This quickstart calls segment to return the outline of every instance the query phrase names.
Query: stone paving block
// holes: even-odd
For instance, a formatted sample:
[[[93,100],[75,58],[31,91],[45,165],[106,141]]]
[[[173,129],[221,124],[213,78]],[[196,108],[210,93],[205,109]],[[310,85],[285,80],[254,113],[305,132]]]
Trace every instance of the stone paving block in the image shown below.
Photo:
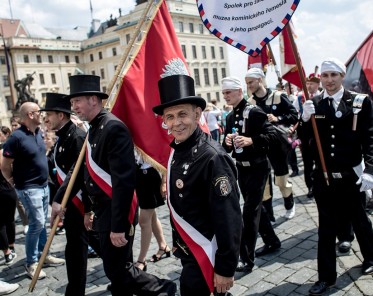
[[[290,276],[296,272],[296,270],[291,269],[285,266],[284,266],[269,274],[269,275],[265,277],[265,281],[266,281],[275,285],[278,285]]]
[[[313,276],[318,273],[316,272],[318,271],[308,268],[303,268],[299,269],[285,280],[287,280],[289,282],[297,284],[302,285],[306,282]]]
[[[304,249],[296,247],[292,247],[294,248],[287,249],[289,250],[285,252],[280,255],[281,257],[282,258],[290,260],[292,260],[297,257],[302,255],[305,251]]]
[[[271,288],[271,293],[275,295],[281,296],[288,295],[294,291],[298,286],[294,284],[286,282],[282,282],[282,283],[278,285],[272,289]]]

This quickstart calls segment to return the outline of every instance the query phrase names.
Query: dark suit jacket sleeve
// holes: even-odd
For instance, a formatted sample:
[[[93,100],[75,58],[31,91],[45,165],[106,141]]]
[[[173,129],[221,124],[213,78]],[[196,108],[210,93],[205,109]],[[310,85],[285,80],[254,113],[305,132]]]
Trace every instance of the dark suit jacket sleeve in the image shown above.
[[[233,162],[228,154],[216,154],[211,160],[208,165],[209,177],[211,181],[210,188],[210,205],[211,215],[213,222],[218,249],[215,258],[215,271],[218,275],[229,277],[233,276],[237,265],[238,261],[242,223],[241,212],[239,202],[239,192],[237,182],[237,173]],[[222,194],[222,190],[220,181],[222,177],[230,181],[228,189],[230,191],[228,195]]]
[[[283,124],[287,126],[294,125],[297,123],[298,119],[298,113],[296,109],[293,105],[289,100],[286,94],[281,94],[281,110],[283,110],[281,115],[282,119],[277,123],[282,124]]]
[[[362,109],[358,116],[358,124],[357,129],[361,131],[361,139],[364,159],[365,165],[365,172],[373,175],[373,107],[372,100],[368,97],[364,99]]]
[[[223,147],[227,153],[229,153],[233,151],[233,146],[227,146],[225,142],[225,141],[227,134],[231,134],[232,133],[233,123],[233,111],[229,113],[226,118],[226,127],[224,131],[224,138],[222,144]]]
[[[134,148],[131,136],[127,127],[126,127],[121,123],[113,121],[114,125],[109,128],[110,134],[107,138],[109,142],[107,146],[107,154],[112,184],[112,199],[111,208],[112,212],[111,231],[117,233],[128,232],[130,228],[130,223],[128,219],[131,207],[134,192],[136,175],[136,170],[134,154]]]
[[[271,123],[269,123],[267,119],[267,115],[262,109],[258,108],[252,108],[249,114],[248,127],[255,127],[255,129],[252,129],[254,133],[251,137],[253,142],[253,145],[257,148],[262,148],[267,149],[270,144],[274,142],[277,138],[276,132],[274,128]]]

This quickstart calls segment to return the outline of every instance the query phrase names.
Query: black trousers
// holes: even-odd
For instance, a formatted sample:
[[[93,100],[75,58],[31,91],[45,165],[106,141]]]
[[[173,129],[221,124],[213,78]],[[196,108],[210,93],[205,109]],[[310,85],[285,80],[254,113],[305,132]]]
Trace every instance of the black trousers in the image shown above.
[[[314,161],[313,159],[311,147],[309,143],[309,139],[300,137],[301,142],[301,146],[300,146],[302,158],[304,166],[304,178],[307,188],[312,188],[312,173],[314,165]]]
[[[299,172],[299,170],[297,162],[296,148],[292,148],[289,153],[288,156],[288,162],[293,172]]]
[[[113,296],[131,296],[135,294],[139,296],[168,295],[174,295],[172,287],[176,285],[170,281],[161,279],[153,275],[147,273],[137,268],[132,264],[133,258],[132,248],[133,244],[134,236],[125,235],[128,242],[124,247],[119,248],[112,245],[110,238],[110,232],[99,232],[100,243],[105,274],[111,282],[111,291]]]
[[[358,178],[351,168],[351,173],[340,179],[336,179],[330,178],[330,185],[327,186],[322,173],[317,170],[314,174],[314,194],[318,209],[319,215],[319,226],[318,257],[317,255],[319,279],[321,281],[334,282],[337,276],[336,269],[336,260],[335,243],[338,231],[338,224],[342,222],[346,217],[339,214],[348,206],[348,216],[351,222],[364,259],[363,264],[364,267],[373,265],[373,233],[372,224],[365,211],[365,203],[366,205],[365,193],[359,191],[360,186],[355,184]]]
[[[66,267],[67,271],[68,283],[66,288],[65,295],[70,296],[84,296],[85,294],[86,281],[88,245],[89,243],[99,256],[100,255],[99,242],[97,233],[91,231],[89,232],[85,229],[83,216],[79,211],[76,206],[72,204],[68,204],[65,216],[64,223],[66,234],[66,239],[67,241],[65,251]]]
[[[267,160],[261,164],[254,167],[244,167],[237,164],[238,174],[238,183],[244,200],[243,213],[243,226],[240,250],[240,257],[243,262],[247,263],[250,267],[254,267],[255,249],[261,214],[263,194],[265,185],[270,171]]]
[[[2,188],[0,191],[1,202],[0,211],[0,250],[6,250],[9,248],[9,244],[14,244],[15,240],[15,225],[14,218],[16,206],[17,194],[13,188]]]

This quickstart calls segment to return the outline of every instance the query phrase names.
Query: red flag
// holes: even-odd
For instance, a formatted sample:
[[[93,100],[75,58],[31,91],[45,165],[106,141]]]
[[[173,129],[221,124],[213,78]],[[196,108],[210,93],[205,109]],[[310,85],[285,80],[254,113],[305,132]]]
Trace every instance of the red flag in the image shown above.
[[[253,68],[258,68],[263,69],[264,72],[266,72],[267,65],[269,64],[268,50],[267,45],[266,45],[262,48],[261,53],[254,57],[250,55],[248,57],[248,69]]]
[[[296,61],[291,44],[289,36],[287,30],[282,30],[280,34],[280,58],[282,78],[290,83],[302,88],[302,84],[296,63]],[[304,76],[304,69],[303,74]]]
[[[173,23],[167,8],[166,2],[162,1],[149,29],[148,33],[132,63],[124,74],[116,100],[111,111],[126,124],[130,130],[135,144],[145,156],[145,161],[149,162],[156,167],[162,166],[166,169],[170,150],[169,144],[173,139],[162,126],[162,120],[161,116],[157,116],[152,112],[152,107],[160,104],[160,99],[158,89],[158,82],[163,74],[174,67],[184,67],[187,73],[187,64],[184,57],[174,29]]]
[[[346,88],[359,93],[364,93],[373,96],[373,30],[356,51],[346,64],[347,69],[343,84],[345,88]]]

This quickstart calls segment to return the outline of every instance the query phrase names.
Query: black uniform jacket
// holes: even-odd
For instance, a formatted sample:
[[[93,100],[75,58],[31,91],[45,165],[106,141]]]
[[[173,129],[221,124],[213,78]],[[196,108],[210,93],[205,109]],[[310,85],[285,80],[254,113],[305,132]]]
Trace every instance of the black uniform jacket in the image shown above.
[[[59,130],[56,133],[58,140],[55,145],[55,148],[52,148],[52,153],[50,156],[50,160],[53,167],[55,166],[54,159],[55,159],[58,166],[63,172],[67,175],[75,163],[78,158],[83,145],[86,134],[83,130],[79,128],[71,121],[69,121]],[[55,196],[54,201],[61,204],[62,200],[66,187],[64,187],[60,193]],[[59,184],[56,178],[56,174],[53,174],[53,180],[56,186],[59,187]],[[83,183],[78,184],[81,188]],[[68,201],[71,202],[71,196]]]
[[[128,219],[131,207],[134,192],[136,175],[136,169],[132,139],[129,131],[125,124],[112,114],[103,109],[90,123],[89,136],[88,140],[91,147],[91,156],[94,162],[102,169],[111,176],[112,190],[112,199],[95,183],[89,174],[85,162],[80,171],[75,184],[85,184],[85,189],[91,202],[93,203],[91,209],[88,204],[84,198],[85,213],[92,209],[95,213],[94,226],[94,230],[101,232],[106,231],[110,231],[118,233],[124,232],[128,234],[131,228],[131,224]],[[71,169],[63,185],[67,186],[68,181],[71,176],[72,171]],[[74,186],[71,195],[74,196],[78,190],[78,186]],[[137,215],[133,223],[137,222]]]
[[[171,166],[169,185],[171,203],[175,211],[205,237],[211,240],[215,234],[218,248],[215,259],[215,273],[224,276],[233,276],[238,262],[242,221],[239,200],[239,192],[237,184],[237,173],[234,163],[218,142],[212,140],[211,136],[206,134],[198,127],[194,133],[186,141],[179,144],[172,143],[171,147],[175,149]],[[185,245],[180,236],[174,231],[174,241]]]
[[[372,102],[369,97],[365,98],[361,110],[358,115],[356,132],[352,130],[353,120],[353,98],[357,95],[345,90],[343,96],[336,112],[331,112],[328,100],[318,96],[312,98],[315,106],[315,118],[324,155],[326,165],[328,172],[339,172],[348,170],[359,164],[364,156],[365,166],[365,172],[373,175],[373,113]],[[317,149],[312,129],[311,120],[307,121],[309,122],[304,123],[308,136],[311,140],[312,150],[315,154],[314,158],[319,168],[321,168]]]
[[[257,106],[261,107],[263,111],[267,114],[272,114],[277,117],[279,121],[275,124],[279,124],[287,126],[294,125],[298,120],[298,113],[296,109],[289,100],[286,94],[283,92],[277,101],[276,95],[272,96],[271,95],[273,91],[269,89],[265,89],[268,91],[264,97],[260,98],[254,95],[252,97],[255,102]],[[272,102],[272,97],[274,98],[273,103]]]
[[[269,145],[277,139],[277,135],[272,125],[268,122],[266,113],[260,108],[255,106],[250,110],[245,127],[245,132],[242,131],[243,129],[244,120],[243,113],[245,109],[250,104],[242,98],[240,103],[227,115],[225,135],[223,143],[223,146],[228,153],[233,150],[233,157],[240,161],[250,161],[251,164],[260,163],[266,160],[266,154],[267,154]],[[245,146],[242,153],[235,153],[233,147],[225,145],[225,138],[227,134],[232,133],[232,128],[235,127],[238,131],[239,135],[252,138],[253,144],[249,146]]]

